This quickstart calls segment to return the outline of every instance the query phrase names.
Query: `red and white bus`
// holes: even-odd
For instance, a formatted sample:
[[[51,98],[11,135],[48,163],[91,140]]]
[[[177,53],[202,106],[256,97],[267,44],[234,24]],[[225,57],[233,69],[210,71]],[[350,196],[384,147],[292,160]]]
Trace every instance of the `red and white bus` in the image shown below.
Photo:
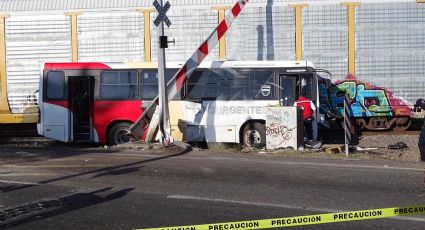
[[[218,61],[202,63],[176,97],[170,103],[170,115],[172,134],[175,139],[185,141],[230,142],[248,145],[265,144],[265,115],[261,111],[261,107],[281,105],[291,107],[301,91],[306,91],[319,108],[318,77],[312,64],[306,61]],[[152,102],[158,93],[157,69],[152,66],[136,66],[120,63],[45,63],[39,93],[40,121],[38,127],[39,134],[56,140],[67,142],[77,141],[106,143],[112,145],[128,141],[129,127],[142,113],[145,106]],[[167,63],[166,82],[176,73],[180,66],[176,63]]]
[[[128,137],[128,129],[131,123],[135,122],[142,112],[141,108],[142,102],[139,96],[139,72],[123,64],[89,63],[45,63],[39,93],[40,121],[38,127],[39,134],[56,140],[67,142],[79,141],[115,144],[127,141]]]

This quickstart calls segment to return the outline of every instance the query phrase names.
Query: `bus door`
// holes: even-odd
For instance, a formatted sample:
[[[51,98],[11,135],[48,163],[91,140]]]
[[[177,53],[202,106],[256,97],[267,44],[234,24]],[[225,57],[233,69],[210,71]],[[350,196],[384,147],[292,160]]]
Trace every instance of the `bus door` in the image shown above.
[[[86,76],[71,76],[68,78],[69,96],[69,102],[71,110],[71,136],[73,141],[93,141],[93,126],[91,117],[92,117],[93,100],[94,78]]]
[[[281,107],[282,106],[293,106],[295,101],[298,99],[297,86],[297,75],[280,74],[279,77],[280,100]]]
[[[44,74],[44,84],[41,85],[40,95],[42,96],[42,102],[40,105],[40,123],[39,134],[52,139],[66,142],[69,141],[69,113],[69,104],[66,98],[67,98],[65,83],[65,75],[63,71],[49,71]]]

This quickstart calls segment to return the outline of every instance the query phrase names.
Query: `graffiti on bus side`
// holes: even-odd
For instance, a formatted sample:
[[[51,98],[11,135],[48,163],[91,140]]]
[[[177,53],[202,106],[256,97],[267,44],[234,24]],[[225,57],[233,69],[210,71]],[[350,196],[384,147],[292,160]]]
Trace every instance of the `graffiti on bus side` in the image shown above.
[[[319,83],[319,98],[321,102],[321,109],[325,112],[330,112],[339,116],[342,116],[343,108],[344,95],[349,94],[351,117],[363,117],[386,116],[410,116],[410,109],[408,105],[404,103],[399,99],[393,96],[392,92],[384,88],[375,86],[371,84],[359,81],[351,75],[341,81],[337,81],[328,88],[327,88],[325,83]]]

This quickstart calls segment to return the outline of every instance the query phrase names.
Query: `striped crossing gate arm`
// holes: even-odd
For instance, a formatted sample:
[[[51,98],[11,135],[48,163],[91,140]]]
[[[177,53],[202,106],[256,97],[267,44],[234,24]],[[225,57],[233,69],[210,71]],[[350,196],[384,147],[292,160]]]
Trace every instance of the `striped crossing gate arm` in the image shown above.
[[[344,127],[345,137],[346,153],[348,153],[348,145],[352,144],[351,143],[351,135],[350,128],[351,124],[350,117],[350,107],[349,98],[348,94],[345,94],[344,99]]]
[[[227,13],[224,20],[220,22],[213,32],[209,36],[199,47],[185,63],[182,67],[167,84],[167,91],[169,100],[175,96],[181,89],[183,85],[199,65],[205,58],[227,31],[249,0],[238,0],[236,4]],[[139,138],[143,135],[146,128],[149,128],[145,141],[153,141],[156,135],[158,128],[158,122],[154,121],[160,117],[155,115],[155,113],[159,102],[158,100],[158,95],[149,106],[145,109],[143,113],[138,119],[130,128],[131,133],[136,137]]]

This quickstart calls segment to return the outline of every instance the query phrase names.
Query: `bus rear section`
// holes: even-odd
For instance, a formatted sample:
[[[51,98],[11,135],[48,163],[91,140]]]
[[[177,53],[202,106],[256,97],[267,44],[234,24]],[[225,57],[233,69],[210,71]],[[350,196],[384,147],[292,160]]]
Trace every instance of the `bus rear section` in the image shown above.
[[[120,68],[114,68],[104,63],[45,63],[39,94],[40,120],[38,127],[39,134],[49,138],[65,142],[95,142],[113,144],[123,143],[129,141],[128,128],[141,114],[141,101],[139,97],[138,71]]]
[[[179,99],[170,102],[172,133],[173,137],[177,140],[196,142],[202,141],[209,142],[239,143],[245,146],[262,146],[266,145],[265,134],[266,115],[264,111],[264,107],[291,106],[304,91],[319,109],[319,104],[317,81],[317,75],[311,63],[305,62],[256,61],[252,62],[239,62],[235,61],[209,65],[205,64],[195,71],[183,88]],[[317,128],[315,134],[317,139]]]

